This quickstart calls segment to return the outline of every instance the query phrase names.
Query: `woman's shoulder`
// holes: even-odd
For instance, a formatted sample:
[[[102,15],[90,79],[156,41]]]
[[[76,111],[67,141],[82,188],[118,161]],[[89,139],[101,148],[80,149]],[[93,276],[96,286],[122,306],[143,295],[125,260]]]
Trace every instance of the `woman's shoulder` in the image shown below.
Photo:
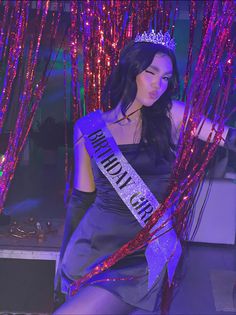
[[[91,121],[95,118],[91,117],[91,113],[88,114],[80,118],[75,122],[74,127],[74,131],[78,136],[82,136],[82,132],[81,130],[82,124],[87,123],[88,119]],[[108,124],[114,122],[115,116],[114,110],[110,110],[105,112],[101,111],[100,112],[102,119]]]
[[[109,110],[104,112],[102,112],[102,117],[104,121],[108,124],[109,124],[113,123],[116,119],[116,113],[114,109]]]
[[[102,119],[106,121],[106,122],[110,122],[114,121],[115,115],[115,114],[114,110],[110,110],[103,112],[103,111],[99,109],[100,110],[95,111],[95,112],[99,111],[99,112],[101,115]],[[91,117],[94,112],[91,113],[86,114],[88,115],[83,116],[76,121],[74,127],[75,125],[78,129],[79,128],[81,124],[84,120],[89,119],[87,118],[94,119]]]
[[[172,100],[172,106],[170,111],[171,117],[171,118],[173,122],[176,126],[180,126],[178,125],[181,124],[182,121],[184,116],[185,107],[185,103],[181,101],[177,100]]]
[[[171,111],[175,112],[179,113],[178,112],[182,114],[184,112],[185,108],[185,103],[181,101],[177,100],[172,100],[172,104]]]

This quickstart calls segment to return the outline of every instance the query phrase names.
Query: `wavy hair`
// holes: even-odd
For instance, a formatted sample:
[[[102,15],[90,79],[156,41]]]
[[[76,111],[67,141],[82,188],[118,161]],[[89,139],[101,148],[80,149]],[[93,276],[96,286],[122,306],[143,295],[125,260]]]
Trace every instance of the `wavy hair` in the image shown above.
[[[167,89],[163,95],[150,107],[143,106],[141,110],[142,125],[141,138],[140,144],[144,146],[151,146],[156,153],[162,154],[165,158],[169,159],[173,156],[172,152],[174,146],[171,134],[171,128],[170,111],[172,104],[170,99],[174,96],[179,99],[179,78],[175,55],[172,51],[163,45],[150,43],[136,43],[132,40],[121,52],[119,62],[107,80],[102,96],[102,103],[105,110],[106,110],[116,107],[120,102],[121,106],[121,110],[124,115],[135,99],[137,92],[136,76],[148,68],[156,54],[164,54],[169,56],[172,62],[173,68],[173,74],[170,80],[169,80]]]

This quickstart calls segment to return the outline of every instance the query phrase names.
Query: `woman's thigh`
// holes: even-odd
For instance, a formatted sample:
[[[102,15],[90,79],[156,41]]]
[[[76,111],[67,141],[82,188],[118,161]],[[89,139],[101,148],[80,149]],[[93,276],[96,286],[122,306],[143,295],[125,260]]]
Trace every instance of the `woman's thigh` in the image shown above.
[[[84,288],[76,295],[71,298],[57,310],[55,311],[54,315],[70,315],[74,314],[79,315],[94,315],[92,314],[101,315],[109,315],[107,314],[116,315],[129,314],[134,308],[121,300],[116,296],[110,292],[102,288],[93,286],[89,286]]]

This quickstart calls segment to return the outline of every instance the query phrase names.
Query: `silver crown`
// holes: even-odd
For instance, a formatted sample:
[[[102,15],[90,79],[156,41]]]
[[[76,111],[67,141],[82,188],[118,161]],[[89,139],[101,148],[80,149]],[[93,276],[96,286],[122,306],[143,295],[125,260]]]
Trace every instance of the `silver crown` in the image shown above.
[[[139,34],[136,36],[134,41],[137,42],[150,42],[156,44],[160,44],[174,51],[176,45],[174,41],[171,37],[168,31],[167,32],[163,34],[161,30],[156,34],[154,30],[153,30],[149,33],[145,32],[142,34],[141,35]]]

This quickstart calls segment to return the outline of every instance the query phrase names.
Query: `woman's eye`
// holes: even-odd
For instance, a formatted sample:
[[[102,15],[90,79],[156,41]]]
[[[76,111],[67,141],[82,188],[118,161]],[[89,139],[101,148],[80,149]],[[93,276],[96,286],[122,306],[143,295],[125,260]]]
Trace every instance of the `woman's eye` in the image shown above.
[[[168,83],[171,78],[169,77],[163,77],[163,80],[167,81]]]
[[[154,72],[153,72],[149,70],[145,70],[145,72],[150,74],[154,75]]]

